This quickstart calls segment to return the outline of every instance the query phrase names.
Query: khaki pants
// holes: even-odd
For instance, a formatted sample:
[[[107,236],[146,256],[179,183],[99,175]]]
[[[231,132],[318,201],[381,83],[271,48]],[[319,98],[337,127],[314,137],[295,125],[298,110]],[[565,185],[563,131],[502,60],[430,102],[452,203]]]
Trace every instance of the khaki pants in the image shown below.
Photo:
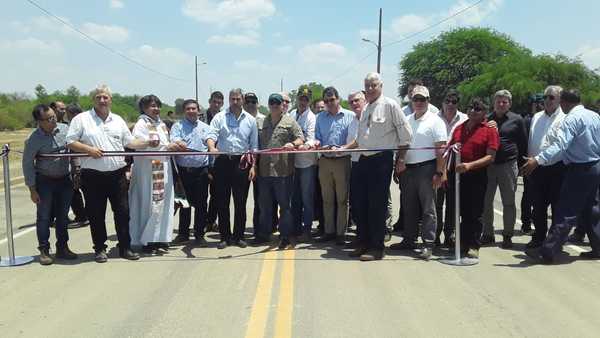
[[[348,206],[350,169],[351,167],[350,156],[334,158],[321,157],[319,160],[319,178],[322,192],[325,227],[325,234],[335,234],[339,236],[345,235],[348,218]],[[337,217],[334,213],[337,205]]]

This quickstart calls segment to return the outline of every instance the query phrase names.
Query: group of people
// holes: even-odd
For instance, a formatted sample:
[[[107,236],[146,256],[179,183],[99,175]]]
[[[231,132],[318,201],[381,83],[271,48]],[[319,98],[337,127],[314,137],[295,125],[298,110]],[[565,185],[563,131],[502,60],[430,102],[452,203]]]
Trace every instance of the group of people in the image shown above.
[[[131,131],[121,117],[111,111],[112,93],[106,85],[98,86],[92,93],[94,108],[70,117],[69,125],[58,123],[55,108],[41,104],[35,107],[32,115],[39,126],[26,141],[23,162],[25,181],[37,206],[37,230],[41,265],[53,264],[54,258],[50,253],[49,228],[54,219],[57,239],[55,259],[77,259],[68,246],[68,214],[74,192],[82,191],[85,198],[85,217],[89,220],[96,262],[107,262],[106,202],[111,204],[121,258],[139,260],[139,250],[148,254],[164,252],[172,245],[189,244],[193,227],[194,245],[206,247],[205,233],[218,222],[219,250],[231,245],[246,247],[247,199],[251,183],[254,197],[253,245],[268,245],[274,232],[279,231],[279,249],[293,248],[298,242],[332,243],[354,249],[348,254],[363,261],[382,260],[393,212],[391,202],[392,180],[401,186],[399,226],[404,240],[389,246],[389,250],[417,250],[418,258],[430,260],[435,246],[454,247],[455,174],[460,174],[461,255],[478,259],[480,246],[494,241],[494,196],[499,186],[503,208],[503,248],[511,248],[516,218],[515,196],[519,174],[528,177],[535,229],[526,253],[542,262],[551,262],[566,241],[572,227],[578,224],[587,231],[593,250],[582,254],[583,258],[600,258],[598,195],[600,183],[600,116],[582,107],[579,92],[550,85],[543,94],[544,108],[528,121],[510,111],[513,95],[506,89],[494,94],[492,110],[478,97],[469,102],[467,114],[458,111],[461,96],[454,89],[446,92],[441,111],[431,104],[429,90],[419,81],[411,81],[408,90],[408,103],[403,109],[394,99],[383,96],[383,80],[378,73],[368,73],[364,80],[364,89],[353,92],[347,97],[351,110],[343,109],[337,88],[325,87],[322,97],[314,98],[308,86],[298,88],[295,109],[289,111],[291,100],[286,93],[272,93],[268,98],[269,115],[260,114],[258,96],[235,88],[228,93],[228,107],[222,111],[225,98],[221,92],[212,92],[204,115],[196,99],[183,101],[184,118],[175,122],[161,120],[161,99],[151,94],[139,100],[140,116]],[[130,165],[124,156],[111,154],[126,149],[152,151],[132,158]],[[351,224],[356,225],[356,240],[348,243],[346,235]],[[178,235],[173,238],[174,214],[179,211]],[[315,239],[312,224],[316,218],[322,223]],[[547,226],[547,206],[552,206],[552,227]],[[233,230],[231,226],[230,203],[233,198]],[[67,155],[68,151],[86,154],[82,157]],[[200,152],[171,156],[168,152]],[[65,152],[65,156],[39,156]],[[456,162],[455,152],[460,153],[461,162]]]

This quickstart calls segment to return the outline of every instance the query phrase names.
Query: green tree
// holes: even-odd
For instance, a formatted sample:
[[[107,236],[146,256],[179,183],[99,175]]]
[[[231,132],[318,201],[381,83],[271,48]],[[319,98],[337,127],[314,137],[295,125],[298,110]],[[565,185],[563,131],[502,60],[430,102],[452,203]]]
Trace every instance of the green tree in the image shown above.
[[[443,33],[431,41],[419,43],[401,59],[399,66],[401,74],[398,91],[400,96],[405,96],[408,83],[411,79],[418,78],[423,80],[425,85],[429,88],[432,101],[435,105],[440,105],[447,90],[451,88],[455,88],[464,81],[467,81],[480,74],[483,65],[492,64],[504,57],[510,55],[531,55],[530,51],[515,42],[508,36],[488,28],[460,28]]]
[[[81,95],[80,91],[74,86],[70,86],[66,91],[67,102],[70,103],[77,103],[79,102],[79,98]]]
[[[319,98],[319,99],[322,98],[322,94],[325,87],[322,84],[314,82],[311,82],[307,84],[303,84],[298,88],[302,88],[306,87],[310,89],[312,93],[312,99],[313,101]],[[292,107],[296,107],[297,103],[296,104],[297,100],[298,91],[299,90],[295,89],[290,92],[291,105],[290,103],[291,108]]]
[[[38,84],[35,88],[35,94],[39,102],[45,102],[48,100],[48,96],[49,96],[46,89],[42,84]]]

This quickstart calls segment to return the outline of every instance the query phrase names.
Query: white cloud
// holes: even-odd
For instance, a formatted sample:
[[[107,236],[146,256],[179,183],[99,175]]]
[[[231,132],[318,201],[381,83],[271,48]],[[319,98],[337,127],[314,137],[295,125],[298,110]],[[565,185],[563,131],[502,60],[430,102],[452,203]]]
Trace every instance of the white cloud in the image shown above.
[[[275,51],[280,54],[289,54],[291,51],[292,53],[293,47],[290,45],[283,45],[285,46],[280,46],[275,48]]]
[[[189,68],[193,69],[194,57],[184,51],[177,48],[160,48],[147,45],[143,45],[127,52],[128,56],[141,63],[147,66],[168,74],[175,76],[179,73]],[[184,78],[189,76],[183,76]]]
[[[124,5],[123,1],[119,0],[110,0],[109,4],[110,8],[115,9],[120,9],[124,7]]]
[[[425,28],[429,25],[432,20],[432,17],[426,17],[413,14],[409,14],[393,19],[391,25],[391,29],[396,35],[403,36],[416,32]]]
[[[63,54],[64,50],[61,44],[56,41],[51,41],[47,42],[34,38],[30,37],[25,39],[9,41],[0,41],[0,49],[5,53],[12,53],[29,52],[46,55],[58,55]]]
[[[277,10],[271,0],[227,0],[223,1],[205,0],[185,0],[182,9],[183,14],[196,20],[202,23],[215,24],[221,27],[236,26],[243,28],[256,29],[260,26],[263,19],[273,16]]]
[[[329,42],[323,42],[315,44],[310,44],[305,46],[300,49],[299,54],[302,62],[307,63],[338,63],[345,58],[347,53],[346,48],[338,44],[333,43]]]
[[[257,45],[259,42],[259,33],[252,31],[242,34],[213,35],[207,39],[207,43],[212,44],[221,44],[239,46],[248,46]]]
[[[252,59],[250,60],[242,60],[234,61],[234,67],[241,70],[249,70],[253,71],[260,70],[267,70],[271,67],[257,60]]]
[[[581,59],[584,64],[590,68],[595,70],[600,68],[600,43],[594,45],[590,44],[587,44],[577,49],[575,53],[574,57]]]
[[[125,28],[120,26],[112,25],[102,25],[90,22],[85,22],[80,29],[85,33],[97,40],[104,42],[121,43],[127,41],[129,38],[129,31]]]

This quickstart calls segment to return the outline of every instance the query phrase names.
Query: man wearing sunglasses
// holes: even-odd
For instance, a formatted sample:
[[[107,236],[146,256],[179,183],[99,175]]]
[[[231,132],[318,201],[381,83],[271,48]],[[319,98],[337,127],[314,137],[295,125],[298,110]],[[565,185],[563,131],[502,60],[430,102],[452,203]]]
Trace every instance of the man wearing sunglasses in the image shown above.
[[[527,245],[528,248],[536,248],[540,247],[546,237],[548,229],[547,220],[547,210],[549,205],[552,208],[553,224],[557,209],[557,204],[565,168],[563,162],[558,158],[537,167],[529,176],[531,192],[533,199],[533,219],[535,227],[535,231],[530,242]],[[550,86],[545,89],[543,97],[545,110],[537,113],[532,117],[528,141],[528,156],[533,157],[537,156],[543,151],[547,149],[552,142],[557,138],[558,129],[565,116],[560,106],[560,95],[563,89],[558,86]]]
[[[441,245],[441,234],[444,233],[444,239],[443,246],[451,248],[454,247],[455,234],[454,215],[454,206],[446,204],[445,215],[443,209],[444,201],[449,199],[449,192],[446,186],[442,185],[436,192],[436,205],[437,227],[435,245]],[[458,110],[458,105],[460,101],[460,96],[456,90],[452,89],[446,93],[442,106],[442,110],[439,115],[445,124],[448,136],[450,137],[456,127],[468,119],[467,115]]]
[[[33,109],[32,115],[38,126],[25,142],[22,164],[25,182],[29,189],[31,201],[37,206],[36,221],[36,230],[40,254],[39,261],[41,265],[50,265],[55,261],[50,254],[50,245],[49,241],[51,217],[56,217],[56,258],[69,259],[76,259],[77,255],[70,250],[68,246],[67,217],[71,202],[73,190],[69,169],[69,158],[36,158],[40,153],[53,153],[65,151],[66,142],[67,124],[57,123],[57,118],[53,110],[48,105],[40,104]]]
[[[407,104],[403,107],[403,111],[406,117],[407,116],[413,113],[414,113],[413,105],[412,103],[412,99],[413,91],[416,86],[423,86],[424,84],[422,80],[420,79],[413,79],[408,84],[406,100]],[[432,104],[430,102],[428,105],[428,109],[432,112],[436,114],[439,113],[439,109]]]
[[[503,239],[501,247],[507,249],[513,246],[512,239],[516,218],[516,207],[515,198],[517,186],[518,168],[527,152],[527,133],[523,119],[520,115],[510,111],[512,103],[512,95],[508,90],[504,89],[496,92],[494,96],[494,110],[488,117],[488,121],[495,121],[500,137],[500,147],[497,153],[493,164],[487,168],[487,175],[488,181],[486,193],[483,220],[484,227],[481,242],[485,244],[495,243],[494,228],[494,198],[499,187],[503,209]]]

